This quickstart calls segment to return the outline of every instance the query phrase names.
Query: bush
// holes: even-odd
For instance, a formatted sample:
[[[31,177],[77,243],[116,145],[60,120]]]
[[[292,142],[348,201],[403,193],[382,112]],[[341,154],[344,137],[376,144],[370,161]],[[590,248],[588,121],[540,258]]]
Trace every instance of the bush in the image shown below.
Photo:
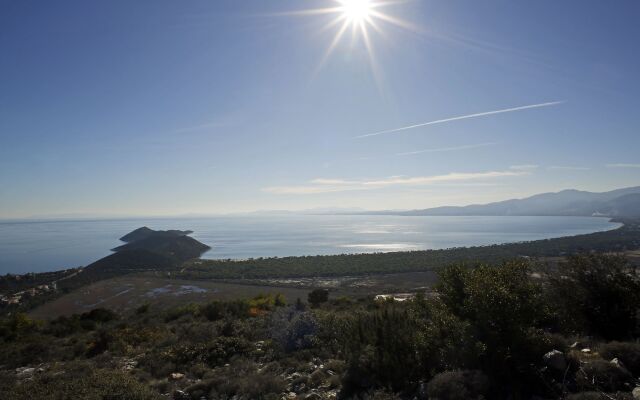
[[[206,318],[210,321],[216,321],[222,319],[227,313],[226,307],[224,303],[219,301],[212,301],[200,307],[200,313]]]
[[[165,315],[165,322],[170,322],[178,319],[185,316],[200,316],[200,307],[195,304],[191,303],[185,305],[174,308],[167,311]]]
[[[316,289],[314,290],[308,294],[308,302],[314,307],[316,307],[323,303],[327,302],[329,297],[329,293],[328,290],[324,289]]]
[[[114,312],[110,310],[103,308],[97,308],[83,314],[79,315],[81,320],[87,320],[100,323],[106,323],[117,319],[118,315]]]
[[[0,321],[0,337],[7,341],[11,341],[24,336],[37,332],[41,325],[40,321],[33,320],[24,313],[15,313],[6,319]]]
[[[226,337],[222,336],[214,339],[206,345],[206,349],[203,354],[204,358],[203,360],[209,365],[213,367],[225,364],[227,362],[234,356],[247,354],[249,352],[253,349],[253,345],[244,338],[234,337]]]
[[[601,360],[595,360],[586,364],[576,372],[576,382],[577,386],[580,391],[596,391],[613,392],[625,389],[625,383],[629,383],[633,380],[629,372],[607,361]]]
[[[314,345],[318,328],[318,323],[312,313],[297,311],[294,307],[277,311],[272,314],[270,320],[270,328],[271,336],[280,346],[286,352],[290,352],[309,348]]]
[[[138,382],[128,374],[113,370],[93,369],[90,365],[80,364],[72,367],[66,366],[65,370],[35,375],[33,380],[26,384],[16,385],[9,389],[3,388],[3,399],[23,399],[42,400],[55,398],[62,399],[111,400],[145,400],[160,399],[159,395],[146,386]]]
[[[427,392],[430,400],[465,400],[484,399],[489,389],[489,382],[487,377],[480,371],[470,370],[472,371],[456,371],[444,372],[436,375],[427,385]]]
[[[551,296],[550,303],[555,305],[557,314],[560,315],[559,324],[563,329],[572,333],[576,332],[599,336],[608,340],[618,340],[633,337],[638,331],[638,321],[637,316],[640,309],[640,277],[635,266],[631,265],[623,256],[599,255],[572,256],[556,273],[551,275]]]
[[[541,361],[544,338],[541,331],[536,329],[542,327],[549,314],[540,283],[530,279],[531,265],[524,261],[512,261],[499,266],[487,266],[483,265],[473,268],[466,268],[459,266],[446,267],[440,273],[440,281],[436,287],[442,301],[446,306],[449,312],[469,325],[469,330],[473,339],[465,339],[464,343],[471,344],[475,341],[482,350],[478,366],[490,376],[494,382],[502,382],[516,390],[519,384],[527,381],[532,374],[532,366]]]
[[[135,311],[138,315],[147,313],[149,311],[150,307],[150,303],[146,302],[138,307]]]
[[[582,392],[580,393],[572,394],[567,397],[567,400],[633,400],[632,394],[628,393],[622,393],[622,392],[607,394],[599,392]]]
[[[629,342],[611,342],[600,346],[599,352],[604,359],[611,360],[614,358],[618,358],[629,371],[636,376],[640,376],[640,344]]]
[[[420,362],[421,358],[417,350],[417,337],[419,330],[417,321],[411,317],[406,307],[400,307],[393,304],[386,305],[380,310],[355,315],[345,324],[342,339],[348,366],[343,382],[343,394],[348,396],[374,388],[386,387],[396,391],[409,387],[414,382],[423,374]]]
[[[191,398],[196,398],[207,397],[211,399],[230,398],[236,396],[240,398],[253,399],[279,399],[279,395],[285,390],[286,386],[285,382],[282,377],[267,372],[263,373],[257,371],[255,364],[243,359],[239,359],[232,363],[229,368],[219,371],[211,378],[195,384],[187,388],[187,392],[190,394]]]

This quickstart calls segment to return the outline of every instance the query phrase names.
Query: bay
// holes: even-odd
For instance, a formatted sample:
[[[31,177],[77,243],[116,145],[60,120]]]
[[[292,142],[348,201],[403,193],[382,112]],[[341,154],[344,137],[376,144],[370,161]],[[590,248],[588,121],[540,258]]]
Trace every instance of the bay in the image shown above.
[[[241,259],[262,257],[403,251],[486,245],[568,236],[608,230],[617,228],[621,224],[610,222],[607,218],[585,217],[470,217],[351,215],[252,215],[197,218],[147,218],[99,220],[0,221],[0,274],[49,271],[86,265],[111,253],[110,249],[122,244],[118,238],[138,227],[147,226],[153,229],[193,229],[192,237],[212,247],[203,257],[209,259]]]

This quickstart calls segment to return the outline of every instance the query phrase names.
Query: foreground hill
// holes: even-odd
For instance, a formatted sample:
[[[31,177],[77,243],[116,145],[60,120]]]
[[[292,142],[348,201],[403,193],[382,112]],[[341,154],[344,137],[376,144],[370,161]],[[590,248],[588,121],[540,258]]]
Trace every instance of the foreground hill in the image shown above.
[[[286,298],[279,294],[184,304],[164,309],[148,302],[127,313],[98,308],[69,316],[36,320],[17,312],[0,319],[0,395],[1,399],[204,400],[347,400],[512,400],[516,399],[611,400],[635,400],[640,394],[640,327],[637,316],[640,311],[640,270],[621,256],[595,255],[572,257],[553,270],[525,260],[469,268],[457,264],[440,270],[434,290],[429,296],[421,288],[401,298],[339,297],[325,289],[316,289],[301,297]]]
[[[590,216],[633,217],[640,216],[640,186],[599,193],[575,190],[566,190],[554,193],[544,193],[521,199],[514,199],[486,204],[457,207],[452,206],[396,212],[392,211],[383,211],[375,214],[419,216]]]

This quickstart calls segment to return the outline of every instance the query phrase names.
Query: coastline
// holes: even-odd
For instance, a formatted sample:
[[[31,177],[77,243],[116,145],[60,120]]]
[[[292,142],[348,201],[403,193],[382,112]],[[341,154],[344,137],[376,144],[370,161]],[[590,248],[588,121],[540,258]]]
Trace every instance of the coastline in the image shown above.
[[[529,216],[501,217],[473,216],[400,217],[390,216],[324,216],[288,215],[284,217],[264,216],[260,218],[251,217],[199,219],[187,220],[179,218],[156,220],[137,219],[93,222],[89,220],[78,222],[48,222],[43,226],[25,224],[0,226],[0,250],[3,254],[2,274],[22,275],[30,273],[43,273],[89,265],[93,261],[111,254],[108,249],[117,247],[120,234],[143,225],[159,228],[181,229],[187,227],[196,231],[194,239],[214,246],[200,257],[205,260],[222,260],[245,261],[260,258],[276,258],[327,256],[439,250],[466,247],[480,247],[558,238],[606,231],[621,227],[615,219],[603,217],[549,217]]]

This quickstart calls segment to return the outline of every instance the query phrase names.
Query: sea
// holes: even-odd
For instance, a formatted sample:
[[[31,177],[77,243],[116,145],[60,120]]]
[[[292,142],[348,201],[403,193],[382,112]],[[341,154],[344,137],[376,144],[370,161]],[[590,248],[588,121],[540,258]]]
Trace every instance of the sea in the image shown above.
[[[82,220],[46,220],[0,221],[0,274],[17,274],[50,271],[87,265],[111,253],[110,249],[122,244],[118,238],[137,228],[144,226],[159,230],[169,229],[192,230],[192,237],[212,247],[202,258],[209,259],[245,259],[249,258],[403,251],[489,245],[575,235],[615,229],[621,225],[606,218],[592,217],[532,217],[510,216],[501,217],[475,216],[395,216],[373,215],[257,215],[175,218],[149,218]]]

